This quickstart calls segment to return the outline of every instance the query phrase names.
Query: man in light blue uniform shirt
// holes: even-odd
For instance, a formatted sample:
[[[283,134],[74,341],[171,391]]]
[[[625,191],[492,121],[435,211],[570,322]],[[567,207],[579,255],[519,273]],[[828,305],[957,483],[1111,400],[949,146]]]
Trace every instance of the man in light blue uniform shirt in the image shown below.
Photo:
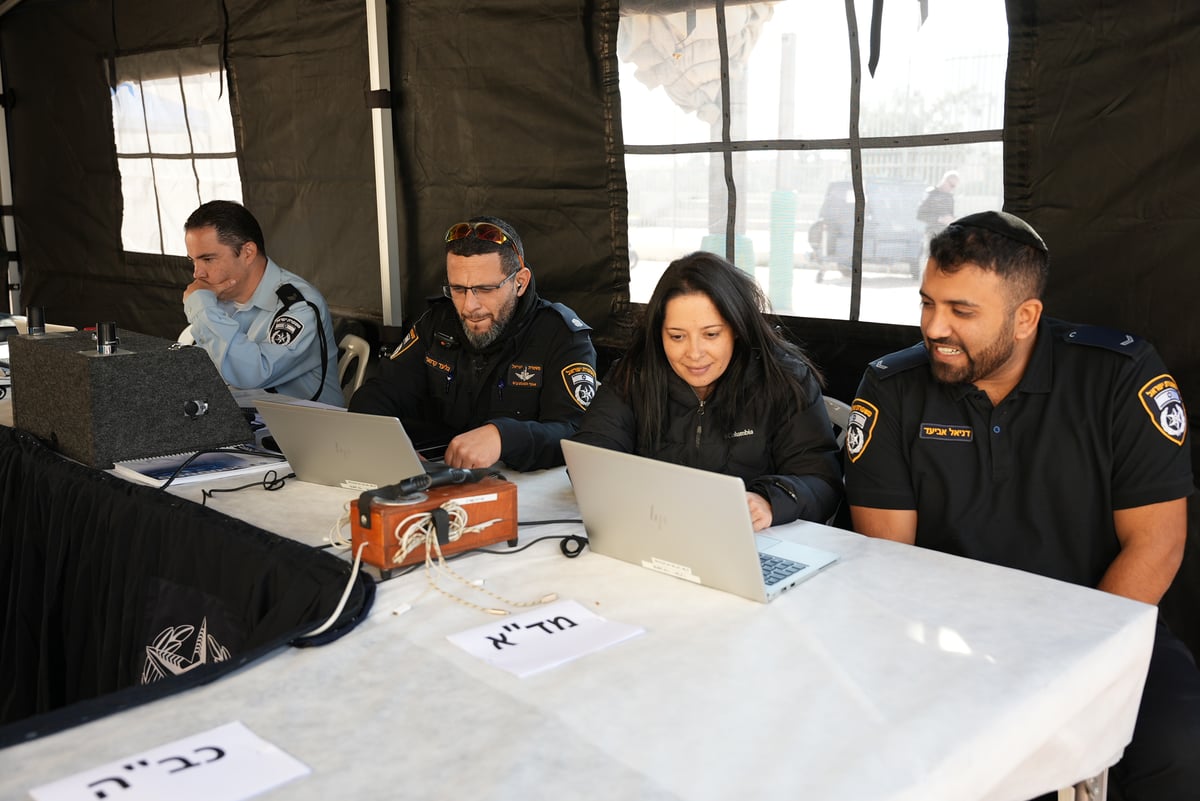
[[[194,280],[183,292],[184,308],[196,346],[204,348],[228,384],[241,389],[268,389],[285,395],[345,406],[337,375],[337,350],[330,313],[321,292],[300,277],[279,267],[267,257],[261,227],[251,213],[238,203],[218,200],[203,204],[188,219],[184,226],[187,254],[192,263]]]

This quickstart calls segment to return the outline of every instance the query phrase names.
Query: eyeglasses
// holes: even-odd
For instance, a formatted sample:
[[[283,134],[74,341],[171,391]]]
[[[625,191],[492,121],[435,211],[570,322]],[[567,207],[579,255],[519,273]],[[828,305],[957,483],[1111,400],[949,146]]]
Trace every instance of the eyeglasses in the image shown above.
[[[472,292],[476,298],[484,297],[485,298],[496,292],[518,274],[519,270],[508,275],[499,284],[469,286],[459,285],[443,285],[442,290],[445,297],[455,299],[463,299],[468,291]]]
[[[501,245],[507,243],[511,245],[518,258],[521,268],[525,267],[522,255],[515,242],[502,228],[492,223],[479,221],[481,222],[461,222],[451,226],[446,232],[444,240],[447,243],[467,238],[473,235],[479,239]]]

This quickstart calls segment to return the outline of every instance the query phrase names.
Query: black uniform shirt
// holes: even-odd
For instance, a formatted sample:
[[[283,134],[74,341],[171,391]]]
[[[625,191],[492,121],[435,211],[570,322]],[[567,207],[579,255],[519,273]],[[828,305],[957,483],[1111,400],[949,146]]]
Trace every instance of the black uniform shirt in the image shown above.
[[[1076,325],[1044,318],[1039,326],[1035,348],[1025,374],[1009,396],[996,406],[974,385],[946,385],[934,380],[923,343],[882,358],[868,366],[852,408],[846,443],[846,481],[849,504],[864,507],[918,510],[917,545],[1095,587],[1119,551],[1112,512],[1188,496],[1193,486],[1184,409],[1178,388],[1151,345],[1135,337],[1103,328]]]
[[[596,389],[595,351],[590,339],[590,327],[566,306],[539,299],[531,282],[507,328],[497,341],[482,351],[473,348],[465,338],[457,311],[449,299],[435,298],[390,359],[382,361],[379,375],[363,385],[350,400],[349,410],[400,417],[415,445],[427,455],[438,456],[452,437],[491,422],[499,430],[502,444],[501,460],[518,471],[541,469],[563,464],[560,440],[573,434]]]

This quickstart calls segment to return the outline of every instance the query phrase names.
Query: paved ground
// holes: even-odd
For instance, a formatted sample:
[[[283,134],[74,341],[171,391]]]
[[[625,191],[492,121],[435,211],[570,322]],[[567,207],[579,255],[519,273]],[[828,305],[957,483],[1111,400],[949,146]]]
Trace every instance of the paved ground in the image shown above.
[[[806,264],[791,270],[791,292],[786,289],[787,275],[775,276],[776,286],[772,286],[771,270],[767,267],[756,267],[756,279],[768,292],[774,311],[780,315],[840,319],[848,319],[851,293],[850,279],[831,269],[818,272],[813,266]],[[890,267],[883,265],[867,265],[863,284],[860,319],[864,321],[915,325],[919,323],[919,281],[907,275],[907,265],[896,264]],[[641,260],[632,268],[630,291],[632,301],[645,303],[668,262]]]

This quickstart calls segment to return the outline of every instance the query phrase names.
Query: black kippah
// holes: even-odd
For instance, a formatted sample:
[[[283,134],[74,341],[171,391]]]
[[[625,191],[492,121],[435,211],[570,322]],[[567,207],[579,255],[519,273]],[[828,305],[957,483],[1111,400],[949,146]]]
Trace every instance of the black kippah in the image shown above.
[[[1039,234],[1025,221],[1011,214],[999,211],[985,211],[962,217],[950,223],[951,226],[970,227],[985,229],[1042,252],[1048,254],[1048,248]]]

